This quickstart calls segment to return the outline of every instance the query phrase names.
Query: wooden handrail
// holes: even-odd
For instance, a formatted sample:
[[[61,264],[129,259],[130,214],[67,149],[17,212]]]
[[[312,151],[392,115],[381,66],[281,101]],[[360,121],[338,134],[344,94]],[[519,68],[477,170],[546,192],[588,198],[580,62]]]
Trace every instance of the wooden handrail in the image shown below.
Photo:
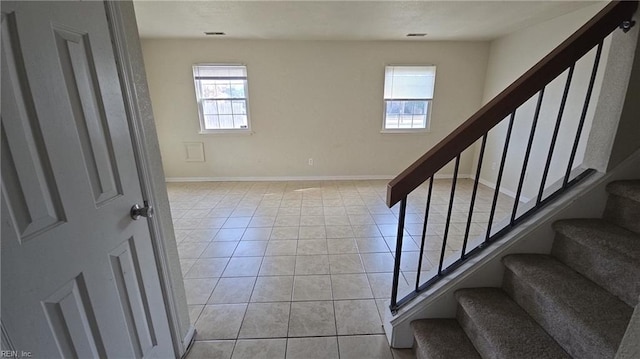
[[[479,110],[450,134],[391,181],[387,186],[387,204],[390,208],[397,203],[485,134],[512,112],[554,79],[598,44],[624,21],[630,20],[638,5],[638,1],[614,1],[609,4],[578,30],[509,86]]]

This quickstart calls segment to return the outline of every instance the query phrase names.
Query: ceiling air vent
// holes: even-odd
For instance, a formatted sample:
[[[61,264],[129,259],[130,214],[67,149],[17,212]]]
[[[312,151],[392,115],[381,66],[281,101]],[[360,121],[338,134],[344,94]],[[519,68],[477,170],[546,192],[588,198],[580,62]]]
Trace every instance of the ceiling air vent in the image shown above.
[[[410,37],[423,37],[427,35],[427,33],[409,33],[405,36]]]
[[[204,34],[208,36],[222,36],[227,35],[223,32],[205,32]]]

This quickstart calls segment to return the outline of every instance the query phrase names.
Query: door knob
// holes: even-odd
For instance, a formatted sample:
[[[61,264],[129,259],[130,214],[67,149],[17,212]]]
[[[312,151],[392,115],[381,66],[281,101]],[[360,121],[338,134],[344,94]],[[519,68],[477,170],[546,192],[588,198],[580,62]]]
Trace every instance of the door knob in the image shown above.
[[[138,204],[136,204],[132,207],[130,211],[130,215],[133,220],[137,220],[140,217],[152,218],[154,214],[154,210],[152,206],[150,206],[145,200],[144,205],[144,207],[142,207]]]

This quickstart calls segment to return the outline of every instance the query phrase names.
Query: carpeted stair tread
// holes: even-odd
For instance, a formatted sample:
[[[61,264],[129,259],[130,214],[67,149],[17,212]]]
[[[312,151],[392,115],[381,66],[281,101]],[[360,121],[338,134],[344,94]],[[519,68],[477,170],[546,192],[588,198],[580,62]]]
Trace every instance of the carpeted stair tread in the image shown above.
[[[471,288],[458,290],[454,293],[459,304],[457,317],[459,322],[481,356],[485,358],[506,359],[547,359],[570,358],[566,352],[521,308],[502,290],[498,288]]]
[[[568,353],[577,358],[613,358],[623,336],[632,313],[632,308],[616,297],[551,256],[538,254],[517,254],[504,257],[502,261],[506,268],[503,286],[519,305],[527,311]]]
[[[411,322],[411,326],[414,332],[416,356],[419,359],[449,359],[453,358],[476,359],[481,358],[461,327],[455,319],[423,319]]]
[[[620,253],[636,261],[640,261],[640,235],[601,219],[568,219],[556,221],[553,225],[553,229],[562,234],[573,239],[586,246],[592,246],[599,250]]]
[[[627,198],[640,203],[640,180],[622,180],[620,181],[615,181],[610,183],[606,186],[606,190],[610,193],[618,196]]]
[[[640,241],[640,235],[601,219],[570,219],[554,222],[553,227],[558,233],[553,245],[552,254],[561,261],[623,300],[630,306],[636,306],[640,293]]]

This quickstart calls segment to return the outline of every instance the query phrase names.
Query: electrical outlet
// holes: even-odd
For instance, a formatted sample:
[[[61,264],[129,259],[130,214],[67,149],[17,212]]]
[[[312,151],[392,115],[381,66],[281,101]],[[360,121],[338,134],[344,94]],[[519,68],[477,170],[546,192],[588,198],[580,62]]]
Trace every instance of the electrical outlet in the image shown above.
[[[314,163],[313,158],[309,158],[308,160],[308,164],[309,166],[313,166]]]

